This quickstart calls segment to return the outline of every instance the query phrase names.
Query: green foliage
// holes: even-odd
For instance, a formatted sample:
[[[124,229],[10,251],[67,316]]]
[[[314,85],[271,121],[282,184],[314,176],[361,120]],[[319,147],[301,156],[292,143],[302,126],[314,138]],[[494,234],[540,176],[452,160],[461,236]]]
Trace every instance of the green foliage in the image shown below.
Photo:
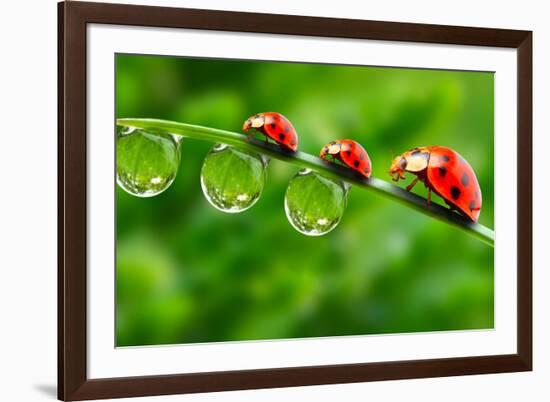
[[[256,206],[240,214],[229,216],[211,207],[200,190],[200,169],[212,143],[184,139],[180,171],[171,188],[156,197],[140,200],[117,188],[117,346],[153,344],[484,328],[493,327],[493,249],[456,229],[371,192],[351,188],[346,212],[337,229],[322,237],[304,237],[291,227],[284,215],[284,197],[289,181],[297,172],[293,165],[272,159],[268,168],[268,182]],[[485,73],[211,60],[117,55],[117,117],[151,117],[191,123],[239,132],[245,118],[261,111],[278,111],[289,118],[299,133],[301,150],[314,155],[330,140],[346,137],[360,142],[369,153],[375,177],[385,177],[393,154],[421,145],[445,145],[457,150],[474,167],[484,195],[480,223],[493,227],[493,74]],[[417,185],[415,191],[424,197],[426,192]]]

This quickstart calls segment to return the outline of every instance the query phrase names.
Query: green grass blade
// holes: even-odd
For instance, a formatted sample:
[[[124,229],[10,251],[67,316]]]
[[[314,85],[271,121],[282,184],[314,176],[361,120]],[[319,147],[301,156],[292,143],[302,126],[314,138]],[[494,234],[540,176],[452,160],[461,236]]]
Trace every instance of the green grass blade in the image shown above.
[[[452,212],[447,208],[432,202],[429,209],[424,198],[403,189],[386,181],[372,177],[368,180],[357,175],[352,171],[341,166],[327,163],[318,157],[299,151],[295,153],[285,151],[276,145],[253,139],[247,142],[246,135],[239,133],[207,127],[157,119],[125,118],[117,120],[117,125],[131,127],[148,130],[152,133],[157,132],[166,132],[179,136],[225,144],[247,150],[260,153],[295,165],[300,168],[306,168],[314,170],[326,176],[347,182],[357,187],[365,188],[389,199],[393,200],[443,222],[459,228],[489,245],[494,247],[494,231],[478,223],[472,222],[456,212]]]

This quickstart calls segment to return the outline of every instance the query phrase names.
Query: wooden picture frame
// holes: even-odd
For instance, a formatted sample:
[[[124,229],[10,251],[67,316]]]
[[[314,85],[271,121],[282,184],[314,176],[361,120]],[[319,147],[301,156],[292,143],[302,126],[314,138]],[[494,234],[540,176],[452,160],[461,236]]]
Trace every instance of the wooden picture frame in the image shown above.
[[[71,2],[63,2],[58,5],[59,40],[58,57],[58,267],[58,397],[62,400],[75,400],[281,387],[489,373],[527,371],[532,369],[532,32],[526,31],[310,17],[127,5]],[[89,379],[87,375],[87,224],[86,65],[86,25],[90,23],[280,34],[497,47],[517,49],[517,145],[518,179],[517,213],[517,354],[373,363],[284,368],[120,378]]]

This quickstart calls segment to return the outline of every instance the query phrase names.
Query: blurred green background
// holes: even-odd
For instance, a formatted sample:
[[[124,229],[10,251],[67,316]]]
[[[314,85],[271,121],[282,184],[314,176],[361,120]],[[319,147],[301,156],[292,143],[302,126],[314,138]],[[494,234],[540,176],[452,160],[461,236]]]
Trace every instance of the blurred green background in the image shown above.
[[[177,179],[167,191],[151,199],[133,197],[117,186],[116,344],[120,346],[470,329],[493,328],[493,249],[461,231],[366,190],[351,188],[347,209],[339,226],[324,237],[307,237],[294,230],[286,219],[283,202],[286,188],[297,167],[272,159],[263,195],[255,206],[241,214],[225,214],[211,207],[202,194],[199,178],[203,159],[213,144],[187,139],[182,144],[182,158]],[[116,55],[116,117],[147,117],[167,119],[240,132],[245,118],[262,111],[277,111],[289,118],[298,132],[301,150],[313,154],[332,139],[351,138],[365,146],[373,164],[373,176],[391,181],[387,172],[393,155],[421,145],[443,145],[453,148],[466,158],[475,170],[484,196],[480,223],[493,228],[493,73],[198,59],[132,55]],[[413,191],[426,195],[421,183]],[[400,183],[403,187],[414,177]],[[443,203],[435,194],[433,201]]]

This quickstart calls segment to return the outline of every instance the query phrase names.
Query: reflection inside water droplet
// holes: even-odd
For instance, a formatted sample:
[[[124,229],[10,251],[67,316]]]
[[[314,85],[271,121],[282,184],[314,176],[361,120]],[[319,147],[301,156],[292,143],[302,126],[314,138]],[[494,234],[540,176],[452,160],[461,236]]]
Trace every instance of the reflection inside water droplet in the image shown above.
[[[204,160],[201,172],[201,186],[205,197],[211,205],[223,212],[232,213],[242,212],[253,206],[260,197],[265,183],[267,162],[261,155],[233,148],[223,144],[216,144],[210,151]]]
[[[180,161],[179,141],[173,135],[162,133],[154,133],[128,127],[118,127],[117,132],[116,149],[117,171],[117,184],[129,194],[140,197],[150,197],[160,194],[170,186],[176,177]]]
[[[118,134],[121,135],[128,135],[133,133],[137,129],[134,127],[124,126],[120,127],[119,125],[118,130]]]
[[[294,176],[288,185],[285,197],[285,211],[288,219],[292,226],[301,233],[310,236],[321,236],[333,230],[338,224],[342,218],[347,204],[347,194],[348,188],[343,182],[330,179],[308,169],[303,169]]]

